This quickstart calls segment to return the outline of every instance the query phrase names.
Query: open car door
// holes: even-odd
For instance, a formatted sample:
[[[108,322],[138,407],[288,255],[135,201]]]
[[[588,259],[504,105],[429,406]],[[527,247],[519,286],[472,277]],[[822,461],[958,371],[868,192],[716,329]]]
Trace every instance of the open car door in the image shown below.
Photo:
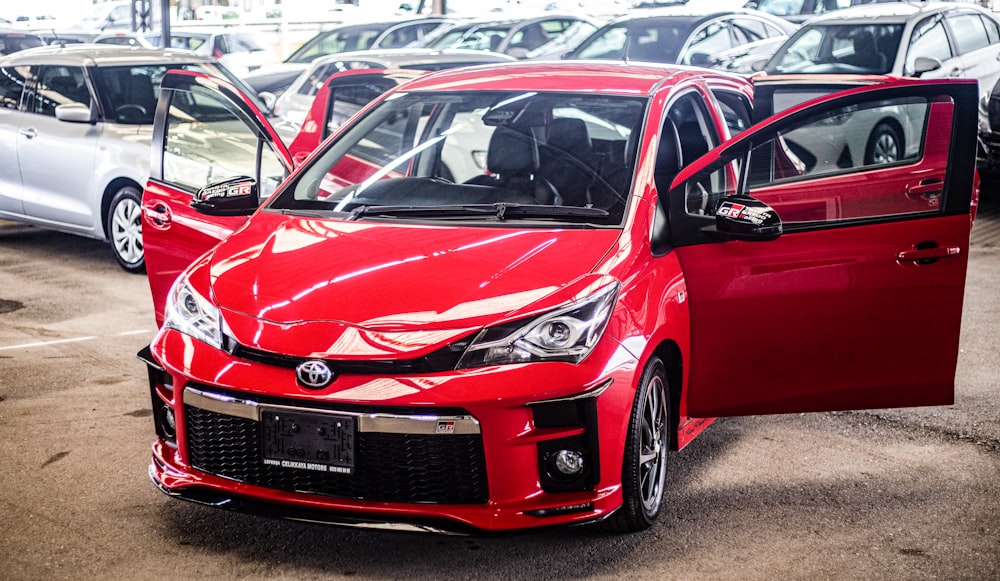
[[[669,240],[683,268],[692,324],[686,403],[692,417],[952,404],[971,225],[971,208],[979,191],[975,169],[978,90],[975,81],[895,81],[850,89],[795,106],[756,125],[691,164],[677,176],[663,204],[669,226]],[[871,153],[893,143],[894,155]]]
[[[286,147],[260,110],[233,85],[210,75],[187,71],[170,71],[163,79],[154,122],[150,177],[143,195],[143,239],[148,277],[152,294],[157,325],[162,323],[165,298],[171,285],[181,271],[244,223],[248,212],[237,215],[208,215],[197,211],[191,206],[195,194],[209,184],[236,177],[252,179],[260,204],[292,170],[292,159]]]

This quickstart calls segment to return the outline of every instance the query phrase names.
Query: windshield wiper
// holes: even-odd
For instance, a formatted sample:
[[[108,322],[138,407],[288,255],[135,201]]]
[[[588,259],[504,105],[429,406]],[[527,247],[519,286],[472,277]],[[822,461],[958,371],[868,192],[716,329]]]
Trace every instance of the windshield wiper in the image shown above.
[[[498,220],[533,218],[547,218],[576,221],[588,221],[609,217],[609,212],[603,209],[568,206],[529,205],[505,203],[488,204],[420,206],[398,205],[374,206],[365,205],[359,206],[351,211],[349,219],[354,220],[366,216],[446,218],[481,217],[492,217]]]

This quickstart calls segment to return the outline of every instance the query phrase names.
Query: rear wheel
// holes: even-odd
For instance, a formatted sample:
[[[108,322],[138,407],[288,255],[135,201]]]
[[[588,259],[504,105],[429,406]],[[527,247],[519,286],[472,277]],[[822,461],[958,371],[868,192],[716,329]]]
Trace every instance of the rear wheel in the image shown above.
[[[623,502],[621,507],[601,524],[607,529],[616,532],[635,532],[649,528],[658,518],[663,500],[669,443],[670,414],[667,379],[664,365],[659,358],[653,356],[644,369],[634,402],[627,435],[622,477]]]
[[[108,226],[108,235],[116,258],[123,269],[132,273],[141,273],[145,271],[144,250],[142,242],[141,201],[141,191],[133,186],[125,186],[118,190],[113,197],[109,209],[107,222]]]

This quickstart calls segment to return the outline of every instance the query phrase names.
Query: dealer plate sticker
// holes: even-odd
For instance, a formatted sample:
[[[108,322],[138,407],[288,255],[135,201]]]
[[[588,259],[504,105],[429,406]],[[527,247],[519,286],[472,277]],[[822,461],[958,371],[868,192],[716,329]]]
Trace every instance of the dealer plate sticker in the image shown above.
[[[333,473],[352,474],[354,466],[356,423],[354,417],[320,413],[266,409],[262,409],[262,461],[268,465]]]

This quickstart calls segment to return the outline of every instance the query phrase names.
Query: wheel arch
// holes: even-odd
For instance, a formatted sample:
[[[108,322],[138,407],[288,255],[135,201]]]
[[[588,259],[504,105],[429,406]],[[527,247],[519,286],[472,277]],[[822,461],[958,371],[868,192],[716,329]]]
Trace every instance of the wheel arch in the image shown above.
[[[672,338],[660,342],[653,351],[654,355],[660,358],[664,365],[668,384],[670,423],[670,448],[673,452],[678,450],[678,429],[680,418],[679,410],[680,406],[683,377],[683,359],[679,345]]]
[[[108,218],[111,202],[115,194],[122,188],[128,186],[132,186],[138,189],[141,195],[143,187],[134,180],[127,177],[117,177],[107,184],[102,194],[101,207],[101,223],[102,231],[106,240],[110,240],[110,236]]]

